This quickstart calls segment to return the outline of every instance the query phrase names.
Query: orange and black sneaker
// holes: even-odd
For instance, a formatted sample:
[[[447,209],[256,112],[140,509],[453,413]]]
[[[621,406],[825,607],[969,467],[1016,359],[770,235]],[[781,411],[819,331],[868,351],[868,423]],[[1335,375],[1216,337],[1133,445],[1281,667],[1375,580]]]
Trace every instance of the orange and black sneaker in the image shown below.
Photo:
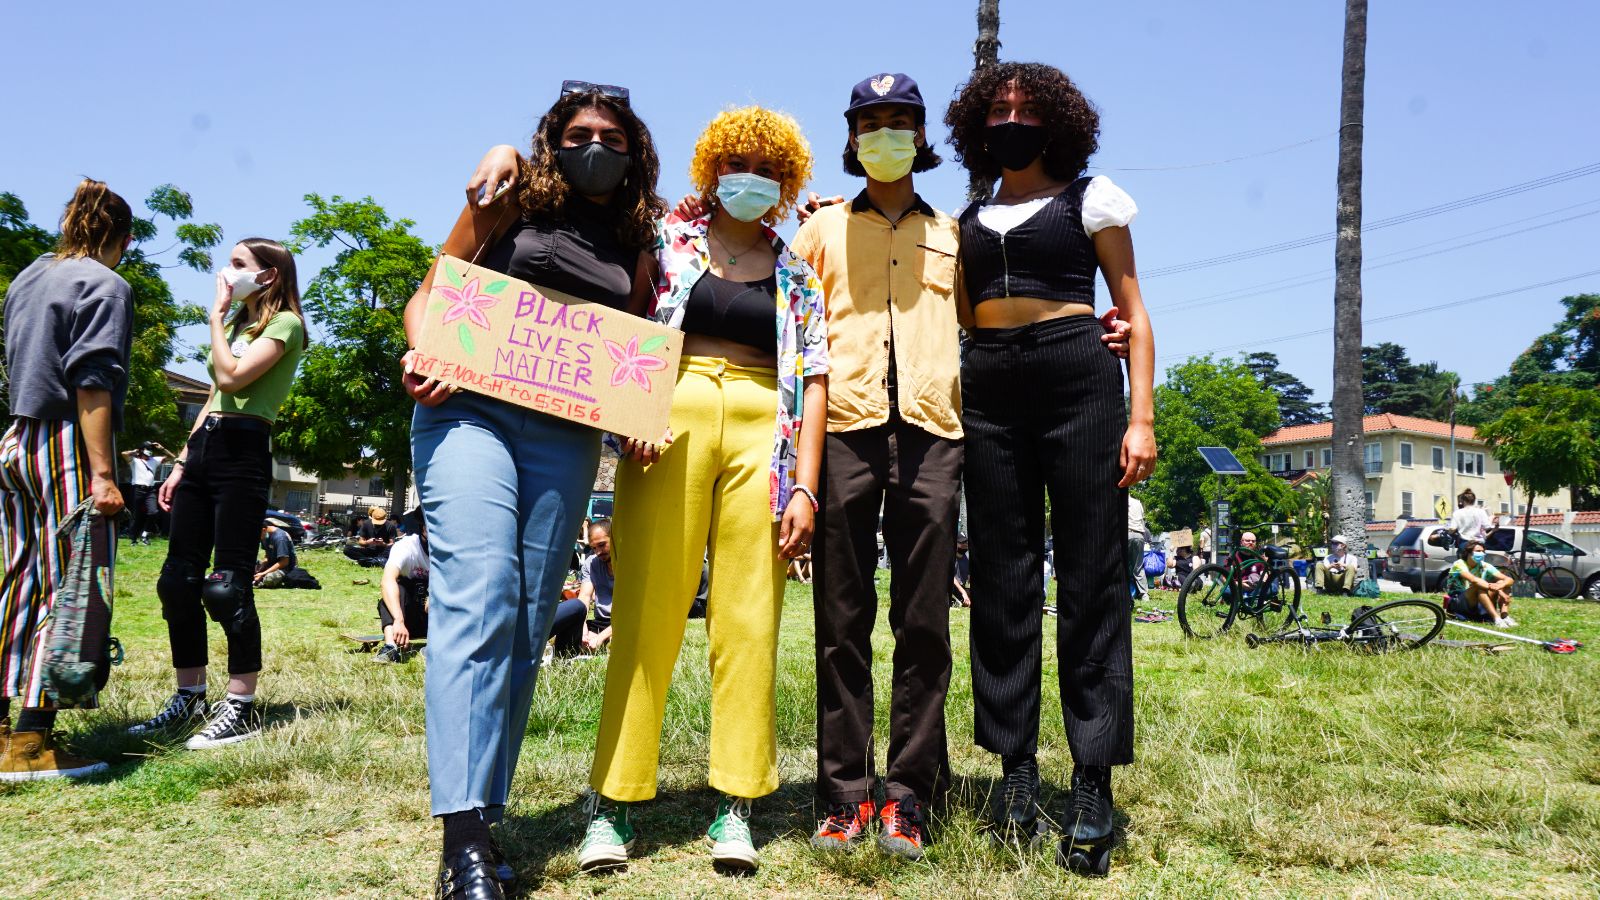
[[[819,825],[811,840],[812,847],[827,850],[847,850],[853,846],[865,835],[876,809],[871,799],[855,803],[836,803]]]
[[[880,810],[881,832],[878,838],[878,844],[881,850],[890,855],[911,860],[921,860],[928,839],[922,805],[914,797],[907,796],[887,801]]]

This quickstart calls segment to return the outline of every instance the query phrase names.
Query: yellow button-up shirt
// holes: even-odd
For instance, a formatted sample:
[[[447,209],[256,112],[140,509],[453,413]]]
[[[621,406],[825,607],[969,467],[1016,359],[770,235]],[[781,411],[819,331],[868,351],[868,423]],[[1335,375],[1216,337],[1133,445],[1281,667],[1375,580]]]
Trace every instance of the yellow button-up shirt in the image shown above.
[[[955,301],[959,232],[956,221],[920,200],[895,223],[874,208],[864,191],[852,202],[819,209],[798,231],[791,248],[814,267],[826,296],[829,343],[828,432],[843,432],[885,424],[889,418],[888,376],[891,352],[894,359],[898,410],[903,419],[933,434],[950,439],[961,439],[959,380],[959,331]]]

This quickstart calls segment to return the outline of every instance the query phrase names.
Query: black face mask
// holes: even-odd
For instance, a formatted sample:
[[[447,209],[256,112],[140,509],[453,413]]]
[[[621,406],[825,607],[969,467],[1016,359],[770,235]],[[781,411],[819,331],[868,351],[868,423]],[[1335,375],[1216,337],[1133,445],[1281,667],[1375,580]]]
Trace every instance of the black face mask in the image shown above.
[[[1005,170],[1019,171],[1026,168],[1043,153],[1048,137],[1046,127],[1013,122],[1007,122],[1002,124],[985,126],[985,147],[990,156]]]
[[[575,147],[563,147],[557,152],[558,164],[573,188],[585,196],[597,196],[611,193],[620,185],[626,176],[630,161],[627,153],[610,148],[599,142],[591,142]]]

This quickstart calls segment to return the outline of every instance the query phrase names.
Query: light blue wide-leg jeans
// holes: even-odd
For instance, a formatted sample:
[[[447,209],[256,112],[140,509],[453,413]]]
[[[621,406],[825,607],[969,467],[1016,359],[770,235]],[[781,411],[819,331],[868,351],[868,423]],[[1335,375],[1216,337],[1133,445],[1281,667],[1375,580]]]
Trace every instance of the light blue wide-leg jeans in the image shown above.
[[[600,432],[463,391],[436,407],[416,407],[411,436],[415,473],[428,531],[430,555],[430,618],[425,680],[427,745],[433,816],[480,808],[491,823],[502,816],[525,731],[540,661],[579,525],[593,485],[599,460]]]

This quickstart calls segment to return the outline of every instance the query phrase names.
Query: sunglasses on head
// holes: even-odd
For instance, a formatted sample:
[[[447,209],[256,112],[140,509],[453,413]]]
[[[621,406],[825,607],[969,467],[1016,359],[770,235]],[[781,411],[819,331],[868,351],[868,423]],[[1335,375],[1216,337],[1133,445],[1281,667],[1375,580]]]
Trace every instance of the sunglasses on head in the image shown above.
[[[579,80],[565,80],[562,84],[560,94],[563,98],[572,94],[597,93],[617,100],[625,106],[629,105],[629,92],[627,88],[619,86],[606,84],[597,84]]]

